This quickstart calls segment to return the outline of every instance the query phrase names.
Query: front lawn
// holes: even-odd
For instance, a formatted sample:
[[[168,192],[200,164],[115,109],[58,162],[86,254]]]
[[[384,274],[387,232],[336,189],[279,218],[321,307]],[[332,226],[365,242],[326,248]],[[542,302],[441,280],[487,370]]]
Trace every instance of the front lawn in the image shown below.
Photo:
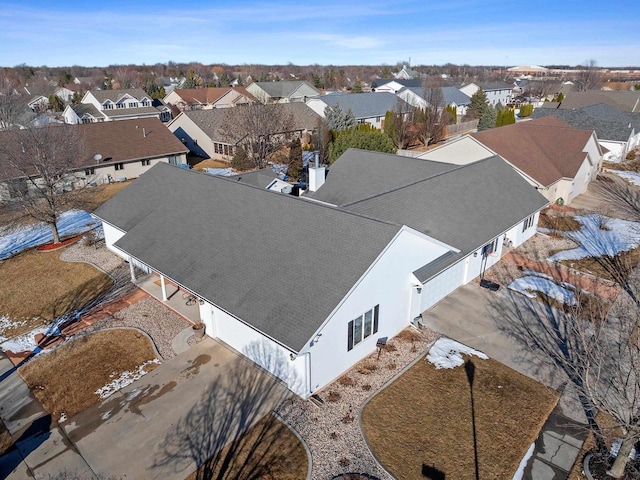
[[[63,261],[59,258],[61,251],[49,252],[40,252],[32,250],[0,262],[0,296],[3,300],[0,312],[0,337],[10,338],[30,331],[39,326],[49,323],[60,316],[80,309],[112,286],[112,279],[89,264]]]
[[[4,423],[0,418],[0,456],[2,456],[13,444],[11,436]]]
[[[470,386],[464,366],[447,369],[437,369],[425,359],[421,359],[400,377],[371,400],[363,410],[362,419],[364,433],[374,453],[387,469],[400,480],[422,478],[423,467],[435,468],[451,479],[476,479]],[[558,394],[533,380],[493,360],[465,356],[475,367],[473,388],[479,473],[479,478],[511,478],[528,449],[538,435],[547,418],[557,403]]]
[[[17,371],[41,402],[46,410],[57,420],[62,416],[68,418],[82,411],[100,400],[100,388],[106,394],[124,386],[142,370],[147,373],[157,366],[156,355],[149,339],[139,331],[131,329],[115,329],[101,331],[88,335],[81,335],[50,352],[39,356]]]
[[[237,442],[241,446],[232,458],[230,467],[222,476],[220,465],[229,453],[229,446],[225,447],[216,457],[217,462],[215,468],[212,461],[208,466],[201,466],[199,470],[200,477],[197,471],[188,476],[186,480],[196,480],[200,478],[260,478],[276,480],[303,480],[307,477],[308,461],[306,450],[300,441],[287,426],[268,415],[246,432],[242,438]]]

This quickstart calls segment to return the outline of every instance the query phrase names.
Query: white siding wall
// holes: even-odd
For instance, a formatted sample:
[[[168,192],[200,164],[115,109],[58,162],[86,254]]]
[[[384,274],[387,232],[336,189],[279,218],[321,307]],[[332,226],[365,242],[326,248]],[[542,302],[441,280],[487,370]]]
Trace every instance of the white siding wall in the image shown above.
[[[206,156],[210,158],[220,158],[214,151],[212,139],[204,132],[190,119],[185,114],[181,114],[172,121],[166,126],[181,141],[186,141],[185,146],[197,155]]]
[[[412,272],[439,257],[447,251],[446,247],[431,241],[405,230],[399,234],[384,253],[347,296],[337,310],[331,315],[326,323],[316,332],[322,335],[316,345],[306,347],[311,356],[311,383],[314,391],[325,386],[367,355],[375,350],[377,338],[392,337],[409,325],[410,317],[411,289],[418,283]],[[379,305],[379,331],[355,345],[351,351],[347,351],[348,333],[348,322],[372,309],[375,305]]]
[[[136,267],[145,272],[149,273],[150,271],[148,266],[134,259],[130,259],[129,255],[114,245],[117,241],[125,235],[125,232],[113,226],[103,222],[103,227],[105,239],[105,244],[108,249],[126,261],[131,261]]]
[[[421,312],[426,310],[437,303],[440,300],[460,286],[464,283],[465,262],[462,261],[455,264],[435,277],[431,280],[424,284],[421,297]]]
[[[592,174],[595,179],[596,166],[591,166],[587,158],[585,160],[578,171],[572,183],[572,191],[568,198],[564,199],[569,203],[577,196],[583,193],[587,190],[589,183],[591,182]]]
[[[295,360],[291,360],[290,351],[248,326],[244,323],[209,303],[205,302],[200,308],[200,316],[206,327],[205,333],[213,337],[218,338],[262,367],[284,381],[292,391],[306,399],[309,395],[309,383],[307,379],[307,355],[299,355]]]
[[[609,150],[609,153],[604,155],[607,156],[607,161],[614,162],[619,162],[623,160],[626,153],[626,144],[623,142],[608,141],[600,140],[599,142],[601,146]]]

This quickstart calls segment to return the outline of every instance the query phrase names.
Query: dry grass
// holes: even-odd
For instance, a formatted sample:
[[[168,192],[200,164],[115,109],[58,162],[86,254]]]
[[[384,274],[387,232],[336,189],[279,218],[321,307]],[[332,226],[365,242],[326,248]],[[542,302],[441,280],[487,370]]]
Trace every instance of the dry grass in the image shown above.
[[[12,446],[13,442],[11,436],[4,423],[0,418],[0,456],[2,455]]]
[[[0,331],[0,335],[10,337],[27,332],[62,315],[73,311],[85,305],[112,286],[111,278],[88,264],[65,262],[59,258],[60,250],[52,252],[39,252],[32,250],[18,255],[0,263],[0,296],[3,300],[0,315],[6,315],[14,322],[22,322],[4,331]]]
[[[620,162],[622,163],[603,162],[603,167],[608,169],[625,171],[640,172],[640,159],[631,158],[627,158],[626,161]],[[634,158],[636,156],[636,152],[632,150]]]
[[[475,479],[473,436],[470,389],[464,368],[436,370],[431,363],[421,360],[375,397],[364,409],[362,419],[365,435],[377,457],[399,479],[421,478],[422,465],[434,466],[445,474],[447,478],[464,479]],[[480,478],[511,478],[528,448],[536,438],[546,419],[557,403],[557,393],[493,360],[472,359],[476,367],[473,388]]]
[[[99,396],[94,392],[109,383],[124,372],[137,370],[138,366],[157,357],[148,338],[138,331],[129,329],[115,329],[102,331],[89,335],[78,336],[72,341],[62,345],[54,351],[40,356],[19,369],[19,373],[46,409],[56,420],[64,412],[68,418],[80,412],[99,401]],[[148,365],[147,371],[151,371],[156,364]]]
[[[73,200],[75,208],[81,208],[90,211],[94,210],[119,192],[134,180],[128,180],[130,181],[106,184],[102,184],[95,187],[88,187],[75,194]]]
[[[198,171],[204,171],[205,168],[229,168],[230,166],[229,162],[224,161],[220,160],[210,159],[203,160],[199,159],[195,159],[196,163],[193,164],[192,169]]]
[[[278,480],[302,480],[306,478],[308,465],[307,453],[300,441],[285,425],[278,421],[271,421],[270,417],[265,417],[247,432],[241,442],[248,447],[238,453],[234,459],[234,466],[222,478],[248,478],[239,474],[237,465],[252,465],[251,471],[261,472],[260,478]],[[198,472],[194,472],[185,479],[188,480],[196,480]],[[273,442],[261,441],[257,439],[263,435],[266,439],[275,438]],[[218,478],[220,473],[218,468],[210,478]],[[220,458],[224,458],[227,448],[222,451]],[[201,474],[205,468],[201,467]],[[251,451],[251,447],[257,447]]]
[[[615,281],[608,271],[593,257],[586,258],[575,260],[562,260],[561,263],[569,267],[595,276],[608,281]],[[622,258],[621,265],[637,265],[640,261],[640,247],[628,251],[622,252],[618,255]]]
[[[568,215],[551,215],[544,213],[542,213],[539,218],[538,227],[558,231],[578,231],[584,226],[572,216]]]

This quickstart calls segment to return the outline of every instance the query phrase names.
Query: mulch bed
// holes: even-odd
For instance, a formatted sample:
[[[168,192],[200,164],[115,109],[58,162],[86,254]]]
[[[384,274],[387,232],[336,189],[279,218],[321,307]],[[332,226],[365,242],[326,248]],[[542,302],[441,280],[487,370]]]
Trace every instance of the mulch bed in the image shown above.
[[[59,249],[65,247],[74,243],[80,240],[83,236],[75,236],[64,240],[58,243],[50,243],[38,246],[36,248],[37,251],[51,251]]]

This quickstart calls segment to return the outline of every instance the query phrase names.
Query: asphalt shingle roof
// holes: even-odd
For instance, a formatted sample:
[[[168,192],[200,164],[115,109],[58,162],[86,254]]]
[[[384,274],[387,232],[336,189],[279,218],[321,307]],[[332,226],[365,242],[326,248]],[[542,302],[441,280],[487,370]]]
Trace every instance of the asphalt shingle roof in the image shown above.
[[[583,150],[594,131],[576,129],[554,116],[547,116],[541,118],[483,131],[471,134],[474,138],[544,186],[549,186],[562,178],[574,178],[587,155]]]
[[[398,232],[400,227],[290,196],[252,187],[228,178],[210,176],[159,163],[98,209],[96,215],[127,232],[115,245],[206,299],[295,351],[299,351]]]
[[[305,195],[311,198],[338,206],[356,202],[376,195],[380,193],[402,187],[423,179],[428,176],[454,169],[454,165],[441,162],[435,162],[421,159],[350,148],[335,162],[329,167],[325,184],[315,192]]]
[[[572,109],[604,103],[614,107],[623,112],[640,112],[640,91],[614,91],[592,90],[584,92],[571,92],[567,93],[563,101],[560,105],[559,109]]]
[[[307,82],[303,81],[279,81],[275,82],[253,82],[268,94],[271,98],[288,98],[298,89],[303,86],[317,92],[317,95],[320,95],[320,91]]]
[[[100,90],[91,90],[90,92],[101,104],[108,100],[116,102],[120,99],[127,94],[138,100],[140,100],[145,97],[150,98],[150,97],[143,89],[139,88],[133,88],[129,89]]]
[[[210,88],[190,89],[174,89],[173,92],[179,96],[185,102],[190,105],[208,105],[214,103],[231,91],[235,91],[251,100],[255,100],[254,96],[247,91],[242,87],[214,87]]]
[[[448,105],[455,103],[456,105],[463,106],[469,105],[471,102],[471,98],[467,95],[459,90],[458,88],[450,86],[446,86],[444,87],[440,87],[442,91],[445,103]],[[431,95],[425,91],[422,87],[417,87],[415,88],[406,88],[420,97],[424,99],[425,94],[430,97]],[[404,89],[397,92],[399,93],[403,91]],[[427,91],[431,89],[427,89]]]
[[[560,119],[575,128],[589,130],[595,130],[597,135],[600,140],[608,140],[626,142],[631,134],[632,130],[636,132],[640,132],[640,113],[623,112],[610,105],[604,104],[599,104],[570,110],[554,109],[537,109],[532,113],[532,118],[539,118],[552,115]]]
[[[500,90],[512,90],[513,86],[505,82],[474,82],[479,86],[485,91]]]
[[[351,109],[356,119],[362,119],[376,117],[384,117],[387,111],[391,110],[395,110],[399,107],[406,112],[413,110],[411,106],[403,100],[394,94],[389,92],[382,92],[378,93],[372,92],[367,92],[363,93],[328,94],[318,98],[329,106],[335,107],[338,103],[343,110]]]

